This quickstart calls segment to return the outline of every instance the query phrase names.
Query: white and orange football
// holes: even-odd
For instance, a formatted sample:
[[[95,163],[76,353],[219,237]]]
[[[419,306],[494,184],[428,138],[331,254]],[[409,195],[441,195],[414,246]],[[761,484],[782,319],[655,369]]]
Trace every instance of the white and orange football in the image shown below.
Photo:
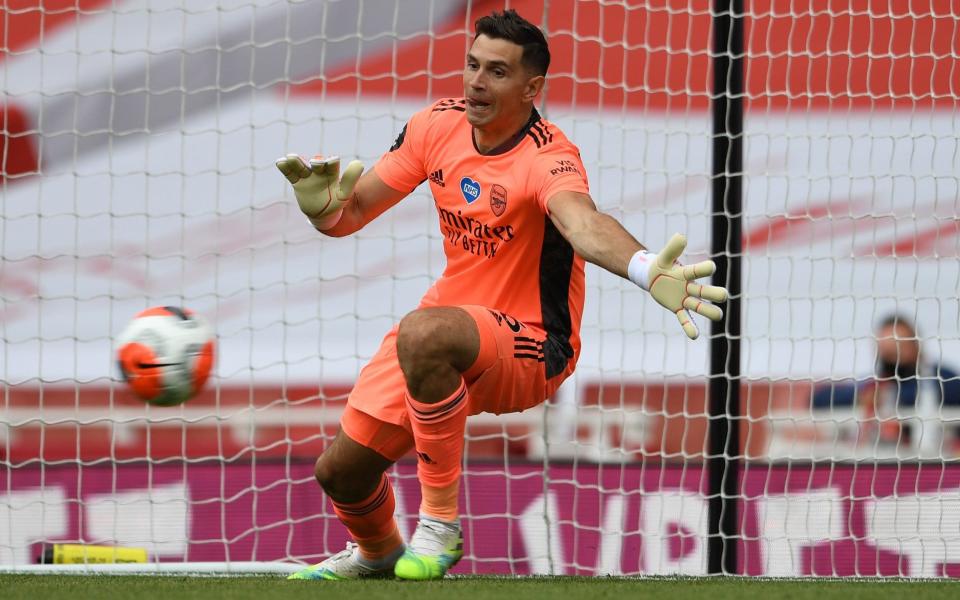
[[[212,330],[206,320],[187,309],[169,306],[149,308],[137,314],[118,337],[117,360],[123,378],[138,397],[153,405],[170,406],[181,404],[198,393],[210,376],[214,364],[215,342]]]

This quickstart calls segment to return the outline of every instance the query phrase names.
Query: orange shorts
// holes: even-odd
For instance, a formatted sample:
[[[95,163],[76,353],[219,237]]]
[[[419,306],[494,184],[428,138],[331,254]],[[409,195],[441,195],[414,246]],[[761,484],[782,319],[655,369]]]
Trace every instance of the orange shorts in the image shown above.
[[[523,411],[539,404],[552,395],[563,381],[573,372],[575,360],[568,360],[562,373],[546,379],[543,345],[546,339],[546,332],[538,327],[528,326],[501,312],[475,305],[465,305],[458,307],[469,313],[476,323],[480,334],[480,351],[473,365],[463,374],[469,393],[469,415],[484,412],[498,414]],[[405,401],[406,385],[397,357],[396,340],[398,326],[394,326],[386,335],[377,353],[363,369],[348,399],[347,406],[341,418],[341,427],[348,437],[391,460],[398,460],[412,448],[414,443]]]

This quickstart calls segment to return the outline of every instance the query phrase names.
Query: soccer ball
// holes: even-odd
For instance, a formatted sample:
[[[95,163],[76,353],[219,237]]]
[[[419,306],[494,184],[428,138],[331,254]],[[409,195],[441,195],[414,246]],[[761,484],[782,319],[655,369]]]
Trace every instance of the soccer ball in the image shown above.
[[[181,404],[198,393],[210,375],[213,366],[215,341],[212,331],[206,320],[189,310],[170,306],[149,308],[137,314],[119,336],[117,348],[117,360],[123,378],[138,397],[151,404],[163,406],[171,406]]]

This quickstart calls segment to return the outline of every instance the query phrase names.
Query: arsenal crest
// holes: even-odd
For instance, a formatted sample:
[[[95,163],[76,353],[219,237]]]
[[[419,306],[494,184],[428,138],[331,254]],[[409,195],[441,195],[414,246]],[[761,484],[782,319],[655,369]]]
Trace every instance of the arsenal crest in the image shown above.
[[[503,186],[495,184],[491,186],[490,197],[490,204],[492,212],[498,217],[502,215],[506,209],[507,203],[507,192]]]

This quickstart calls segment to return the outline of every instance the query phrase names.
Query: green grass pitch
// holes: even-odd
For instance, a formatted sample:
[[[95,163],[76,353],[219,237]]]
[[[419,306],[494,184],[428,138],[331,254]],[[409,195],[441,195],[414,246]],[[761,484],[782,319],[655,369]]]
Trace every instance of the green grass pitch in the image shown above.
[[[287,581],[280,577],[242,577],[236,578],[196,577],[11,575],[0,576],[0,596],[5,600],[55,598],[74,600],[85,598],[111,598],[141,600],[165,598],[208,600],[222,598],[267,600],[291,598],[369,600],[483,600],[487,598],[571,600],[583,598],[694,600],[717,600],[727,598],[742,600],[814,600],[837,599],[852,600],[886,597],[898,599],[915,598],[934,600],[960,598],[960,582],[949,581],[809,580],[782,581],[736,578],[646,578],[642,579],[559,577],[518,578],[464,577],[435,582],[366,581],[338,582]]]

